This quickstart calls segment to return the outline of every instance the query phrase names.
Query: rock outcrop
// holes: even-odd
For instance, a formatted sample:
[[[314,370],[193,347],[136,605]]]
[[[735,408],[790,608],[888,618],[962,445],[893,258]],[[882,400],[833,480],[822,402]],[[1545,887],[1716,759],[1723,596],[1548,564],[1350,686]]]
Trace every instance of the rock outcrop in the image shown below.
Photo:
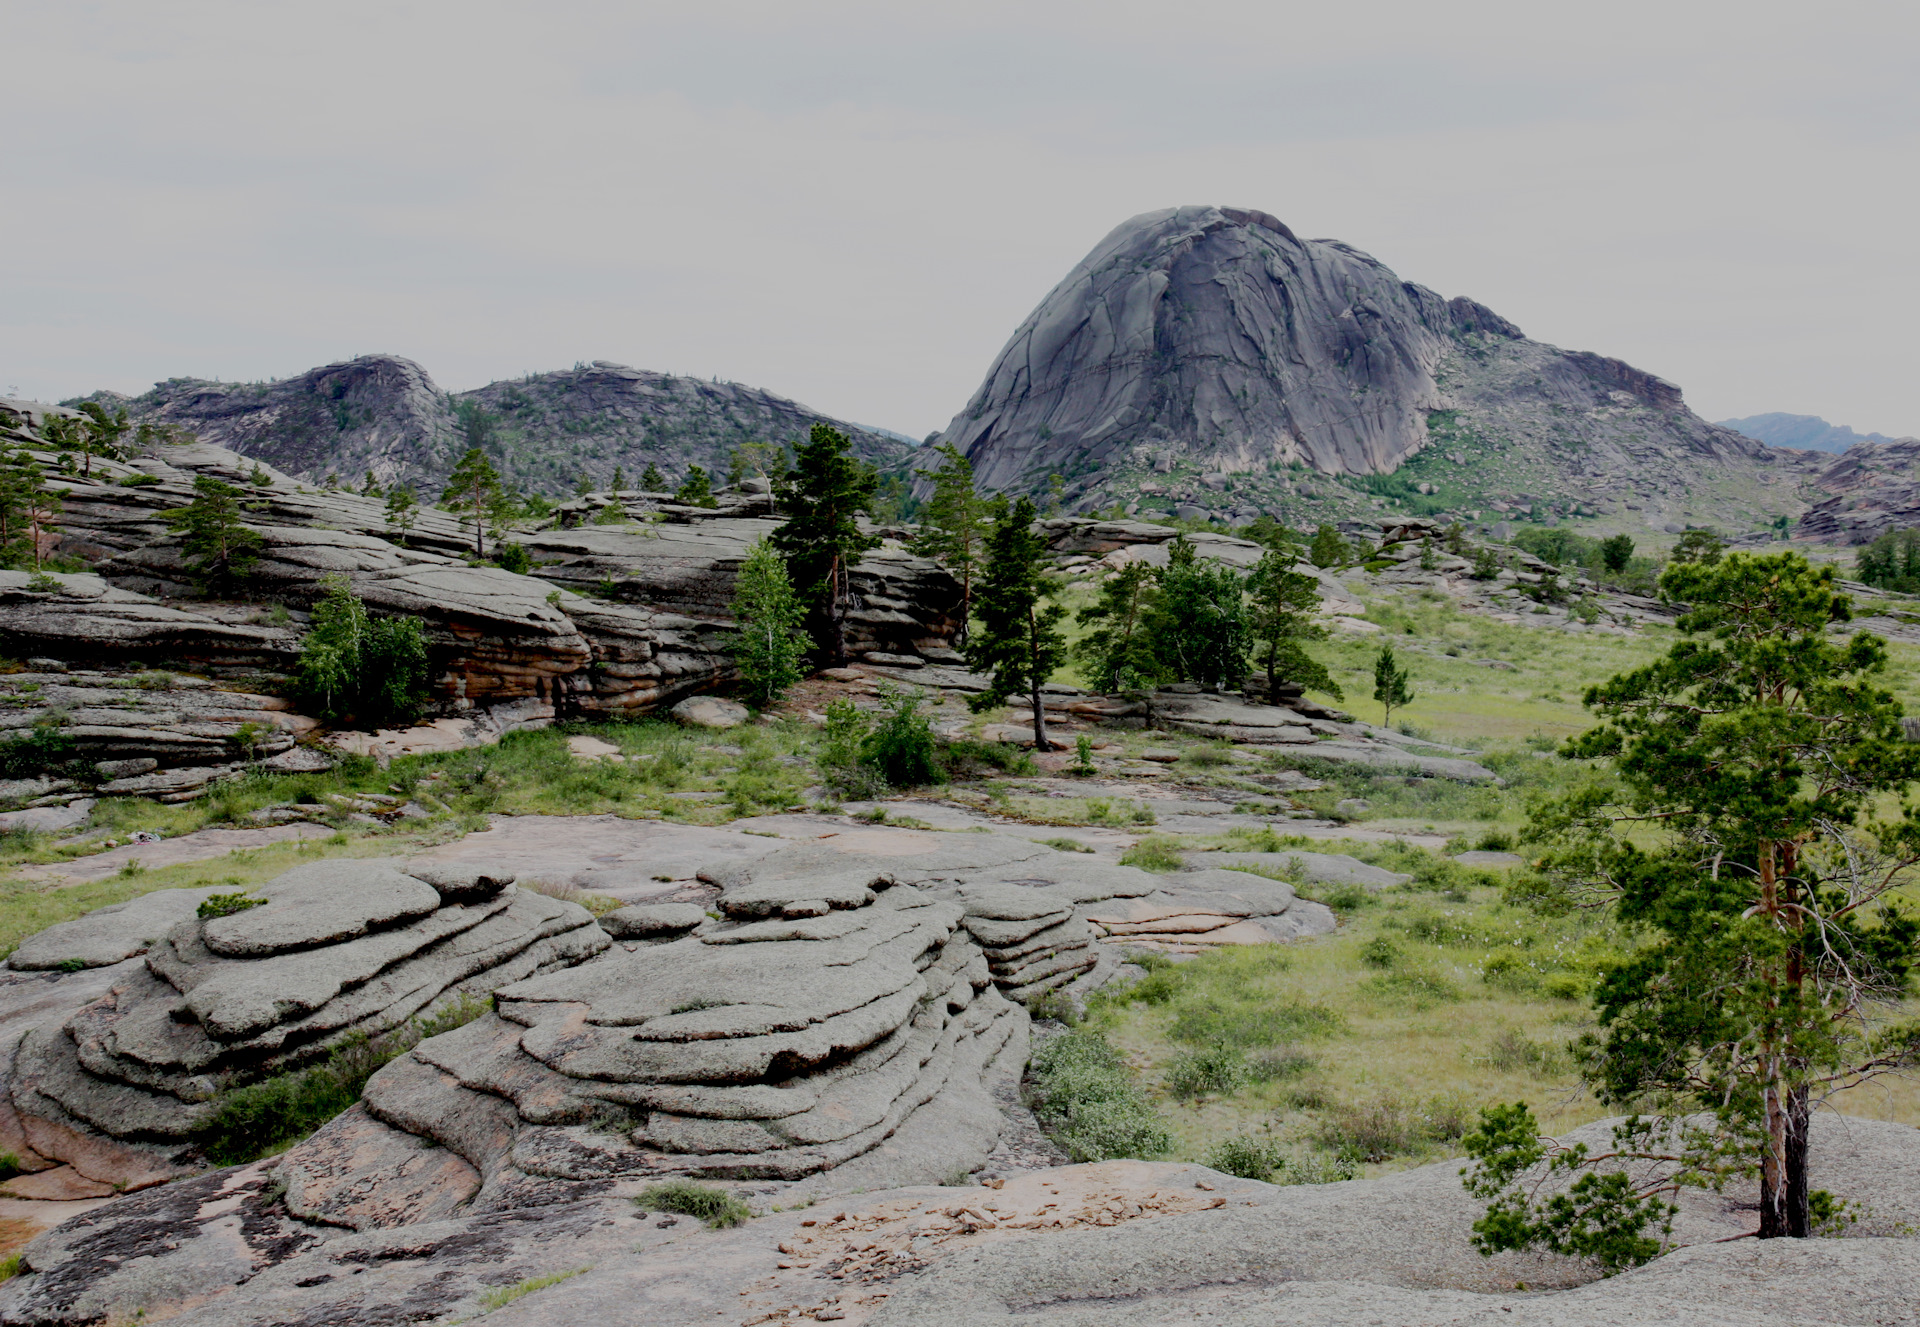
[[[862,458],[887,464],[911,450],[897,438],[824,416],[770,392],[744,386],[640,370],[604,361],[451,394],[442,391],[420,364],[393,355],[367,355],[268,383],[229,383],[187,378],[165,380],[137,398],[98,392],[93,399],[126,408],[136,421],[178,426],[210,442],[317,484],[331,474],[356,485],[370,472],[382,483],[405,482],[436,491],[465,447],[484,444],[512,485],[554,495],[570,493],[582,476],[604,485],[619,466],[635,481],[650,462],[678,480],[691,464],[724,475],[732,449],[746,443],[790,444],[802,440],[813,423],[827,422],[850,434]]]
[[[1035,493],[1060,474],[1072,510],[1089,510],[1116,502],[1161,502],[1182,514],[1239,520],[1267,509],[1302,516],[1359,507],[1369,500],[1363,490],[1307,479],[1394,473],[1428,448],[1436,455],[1417,477],[1473,509],[1516,491],[1608,506],[1673,486],[1692,492],[1708,472],[1734,474],[1752,490],[1740,499],[1758,511],[1764,504],[1756,472],[1776,459],[1764,444],[1694,416],[1673,384],[1615,359],[1543,345],[1471,299],[1448,299],[1401,279],[1372,257],[1338,241],[1300,239],[1275,217],[1249,209],[1188,206],[1143,214],[1117,227],[1028,315],[942,438],[970,457],[984,486]]]
[[[10,978],[0,1025],[7,1034],[0,1061],[6,1096],[0,1106],[0,1145],[31,1172],[67,1164],[92,1181],[135,1188],[183,1173],[197,1165],[194,1136],[225,1091],[306,1065],[349,1037],[387,1034],[445,998],[482,995],[503,985],[587,959],[611,943],[583,907],[515,888],[511,878],[445,867],[420,867],[412,874],[392,860],[342,860],[304,864],[257,888],[260,905],[208,918],[196,914],[214,890],[161,891],[30,937],[8,964],[16,973],[96,967],[100,977],[71,993],[88,999],[76,1008],[26,975]]]

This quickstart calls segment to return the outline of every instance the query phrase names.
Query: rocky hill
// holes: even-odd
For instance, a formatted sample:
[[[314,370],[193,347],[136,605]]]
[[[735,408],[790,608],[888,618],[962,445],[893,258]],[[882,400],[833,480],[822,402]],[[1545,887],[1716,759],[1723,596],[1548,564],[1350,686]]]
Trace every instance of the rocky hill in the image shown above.
[[[1720,426],[1732,429],[1773,446],[1832,453],[1843,452],[1856,443],[1864,441],[1881,442],[1892,441],[1887,435],[1877,433],[1859,434],[1848,426],[1831,424],[1821,417],[1773,412],[1717,422]]]
[[[1190,206],[1143,214],[1114,229],[1042,302],[1013,335],[974,396],[942,437],[969,454],[986,485],[1042,493],[1059,474],[1066,511],[1111,506],[1238,520],[1266,510],[1298,523],[1394,504],[1422,513],[1606,516],[1625,529],[1714,523],[1734,528],[1800,509],[1799,478],[1773,448],[1695,416],[1675,384],[1616,359],[1537,343],[1489,308],[1404,281],[1376,259],[1336,240],[1302,240],[1274,216],[1248,209]]]
[[[635,485],[649,463],[676,481],[693,464],[724,472],[733,447],[752,442],[791,444],[817,422],[828,422],[853,436],[857,453],[880,465],[898,461],[912,449],[896,436],[825,417],[792,400],[755,388],[639,370],[603,361],[450,394],[440,389],[421,365],[395,355],[368,355],[268,383],[229,383],[187,378],[168,379],[137,398],[102,392],[90,398],[126,407],[135,420],[175,424],[211,442],[318,484],[334,474],[344,483],[360,484],[369,471],[383,484],[401,480],[433,492],[468,445],[483,445],[514,486],[553,495],[572,492],[583,476],[593,488],[605,488],[619,467]]]

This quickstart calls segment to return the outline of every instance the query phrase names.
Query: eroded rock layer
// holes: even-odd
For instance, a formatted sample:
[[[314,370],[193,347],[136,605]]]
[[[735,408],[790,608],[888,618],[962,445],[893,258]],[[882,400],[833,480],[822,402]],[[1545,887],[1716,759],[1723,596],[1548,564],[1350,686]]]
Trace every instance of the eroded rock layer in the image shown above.
[[[213,890],[162,891],[49,930],[25,943],[11,961],[14,969],[57,969],[104,963],[99,981],[71,992],[88,998],[76,1008],[50,990],[36,1011],[28,988],[13,1003],[29,1015],[4,1022],[5,1111],[0,1114],[0,1148],[15,1151],[29,1170],[68,1162],[95,1180],[136,1185],[192,1167],[194,1132],[212,1115],[223,1092],[308,1064],[349,1037],[373,1037],[394,1030],[447,997],[482,995],[502,985],[589,958],[610,944],[583,907],[515,888],[510,877],[424,867],[414,876],[390,860],[310,862],[257,888],[262,904],[225,916],[196,915]]]

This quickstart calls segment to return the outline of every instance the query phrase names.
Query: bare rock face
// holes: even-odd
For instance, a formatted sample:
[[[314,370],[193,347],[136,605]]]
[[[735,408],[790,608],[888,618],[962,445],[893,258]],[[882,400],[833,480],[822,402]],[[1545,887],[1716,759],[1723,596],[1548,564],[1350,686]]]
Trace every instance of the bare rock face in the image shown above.
[[[1686,409],[1677,386],[1619,361],[1528,341],[1516,326],[1467,298],[1450,300],[1401,279],[1374,258],[1335,240],[1302,240],[1273,216],[1250,209],[1188,206],[1144,214],[1117,227],[1029,314],[943,437],[970,457],[985,487],[1037,492],[1055,472],[1065,477],[1076,510],[1102,505],[1119,480],[1172,472],[1161,488],[1205,514],[1260,510],[1280,492],[1306,497],[1268,469],[1295,463],[1331,476],[1391,473],[1444,435],[1464,485],[1501,482],[1489,468],[1569,483],[1608,468],[1642,482],[1697,483],[1702,464],[1750,470],[1773,460],[1764,444],[1701,420]]]
[[[1909,528],[1920,523],[1920,484],[1913,478],[1915,462],[1920,462],[1920,439],[1904,438],[1857,443],[1835,458],[1808,451],[1800,458],[1811,465],[1816,501],[1799,519],[1795,534],[1828,543],[1864,544],[1885,531]]]
[[[678,480],[690,464],[724,475],[731,449],[744,443],[790,443],[802,440],[814,422],[829,422],[849,434],[862,458],[884,464],[903,457],[910,447],[897,438],[826,417],[786,398],[756,388],[640,370],[603,361],[448,395],[420,365],[396,355],[365,355],[271,383],[238,384],[174,378],[133,399],[100,392],[95,399],[126,407],[135,420],[178,425],[213,443],[316,484],[331,474],[352,485],[371,472],[381,483],[406,482],[437,488],[465,448],[484,436],[506,478],[516,486],[555,494],[570,492],[581,475],[605,484],[620,465],[634,481],[650,462]]]
[[[103,964],[69,987],[42,988],[54,974],[0,982],[1,1145],[21,1157],[28,1171],[69,1164],[93,1181],[138,1187],[194,1168],[193,1134],[214,1109],[221,1092],[299,1067],[325,1054],[345,1037],[386,1033],[451,994],[474,994],[590,958],[611,943],[583,907],[514,888],[510,875],[439,867],[411,876],[396,861],[322,861],[297,867],[253,891],[264,903],[229,915],[202,919],[195,910],[214,890],[160,891],[46,931],[23,944],[11,967],[42,971]]]

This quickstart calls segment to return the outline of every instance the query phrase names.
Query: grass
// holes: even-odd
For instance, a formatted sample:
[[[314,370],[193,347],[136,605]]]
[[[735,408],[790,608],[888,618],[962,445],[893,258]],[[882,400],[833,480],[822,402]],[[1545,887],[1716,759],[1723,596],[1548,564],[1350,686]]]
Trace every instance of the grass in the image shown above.
[[[1075,1161],[1088,1162],[1120,1157],[1151,1158],[1167,1152],[1174,1140],[1145,1098],[1125,1060],[1098,1034],[1071,1030],[1044,1043],[1032,1057],[1030,1102],[1040,1123]]]
[[[739,1198],[717,1187],[686,1180],[674,1180],[650,1185],[631,1201],[644,1210],[666,1212],[692,1216],[714,1229],[739,1226],[752,1217],[752,1212]]]
[[[591,1267],[582,1267],[526,1279],[508,1286],[498,1287],[483,1293],[480,1302],[484,1312],[490,1312],[504,1307],[528,1295],[547,1288],[589,1271]]]

